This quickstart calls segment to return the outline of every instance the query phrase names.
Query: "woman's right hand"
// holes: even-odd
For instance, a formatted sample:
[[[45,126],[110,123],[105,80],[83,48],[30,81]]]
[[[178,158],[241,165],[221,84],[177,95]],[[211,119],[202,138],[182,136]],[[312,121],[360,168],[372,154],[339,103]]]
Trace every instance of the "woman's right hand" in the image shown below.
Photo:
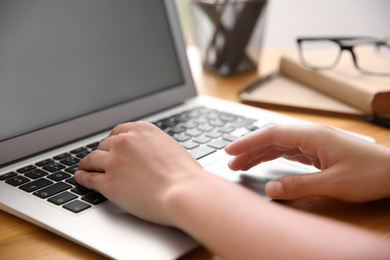
[[[317,173],[285,176],[272,180],[266,184],[266,194],[275,199],[294,199],[314,195],[322,195],[337,198],[348,201],[367,201],[390,197],[390,149],[378,145],[335,129],[324,125],[296,125],[270,125],[241,138],[230,144],[225,149],[227,153],[235,156],[228,166],[233,170],[247,170],[258,164],[281,157],[291,160],[313,165],[321,170]]]

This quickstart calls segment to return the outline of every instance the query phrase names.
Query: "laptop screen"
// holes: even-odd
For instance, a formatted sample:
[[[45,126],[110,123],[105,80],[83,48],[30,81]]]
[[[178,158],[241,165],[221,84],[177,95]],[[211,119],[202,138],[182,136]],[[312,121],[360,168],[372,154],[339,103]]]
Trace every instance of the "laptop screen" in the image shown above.
[[[163,9],[165,9],[163,1],[93,0],[0,0],[0,141],[5,140],[82,116],[177,86],[183,83],[183,78],[168,20]]]

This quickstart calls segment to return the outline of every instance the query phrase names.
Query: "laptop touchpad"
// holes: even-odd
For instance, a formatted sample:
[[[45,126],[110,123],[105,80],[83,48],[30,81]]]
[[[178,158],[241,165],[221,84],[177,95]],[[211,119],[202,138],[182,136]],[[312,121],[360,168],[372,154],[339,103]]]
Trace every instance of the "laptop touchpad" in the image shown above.
[[[266,196],[264,191],[264,187],[267,182],[272,179],[283,176],[288,175],[306,174],[320,171],[317,168],[290,161],[283,159],[279,159],[263,163],[250,169],[247,171],[231,171],[228,166],[228,163],[231,157],[227,157],[205,167],[206,170],[226,179],[230,181],[238,183],[246,187],[262,196]]]

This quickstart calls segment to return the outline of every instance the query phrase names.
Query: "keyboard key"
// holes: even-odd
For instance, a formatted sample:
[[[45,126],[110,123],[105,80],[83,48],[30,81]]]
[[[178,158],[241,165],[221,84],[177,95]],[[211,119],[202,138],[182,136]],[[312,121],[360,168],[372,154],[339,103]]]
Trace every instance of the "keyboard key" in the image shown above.
[[[211,124],[206,123],[198,125],[198,129],[202,131],[207,132],[212,131],[214,128],[214,126],[209,125]]]
[[[74,166],[69,167],[64,170],[67,172],[73,174],[79,169],[78,165],[74,165]]]
[[[75,149],[71,151],[70,152],[70,153],[75,154],[81,153],[82,152],[87,151],[87,148],[83,147],[81,147],[76,149]]]
[[[41,198],[46,198],[51,197],[51,196],[66,190],[72,187],[72,186],[63,182],[59,182],[47,187],[40,190],[34,193],[33,194]]]
[[[75,179],[76,178],[72,177],[68,179],[66,179],[66,182],[76,186],[77,185],[79,185]]]
[[[60,163],[61,163],[67,166],[71,166],[79,163],[80,160],[77,158],[73,157],[69,157],[65,159],[60,161]]]
[[[54,160],[62,160],[66,158],[71,156],[71,154],[69,153],[63,153],[58,155],[52,158],[56,159]]]
[[[191,110],[188,114],[189,117],[193,118],[197,118],[201,116],[202,115],[202,111],[199,109],[195,109]]]
[[[48,201],[57,205],[61,205],[65,203],[75,199],[79,197],[78,196],[72,193],[68,192],[64,192],[60,194],[59,194],[48,199]]]
[[[21,185],[30,181],[31,180],[23,176],[17,176],[6,180],[6,183],[16,187],[17,186]]]
[[[195,148],[194,149],[189,151],[189,152],[193,158],[195,158],[197,160],[216,151],[216,150],[210,147],[206,146],[203,146]]]
[[[183,132],[187,129],[186,128],[179,126],[174,126],[172,127],[171,127],[169,131],[175,134],[178,134]]]
[[[46,159],[44,160],[43,160],[39,162],[38,162],[34,165],[41,167],[50,163],[55,162],[51,159]]]
[[[255,122],[256,120],[248,118],[244,118],[244,119],[237,121],[231,124],[231,126],[235,128],[239,128],[249,124]]]
[[[196,127],[198,124],[192,121],[188,121],[188,122],[182,124],[182,128],[183,127],[187,129],[190,129]]]
[[[227,127],[222,127],[218,129],[218,132],[225,133],[225,134],[233,132],[235,129],[234,127],[229,126]]]
[[[224,114],[221,114],[219,118],[224,121],[229,122],[231,122],[237,119],[237,116],[230,114],[226,113],[222,113]]]
[[[162,123],[162,127],[164,128],[177,126],[179,122],[178,122],[174,116],[173,117],[167,118],[159,121]]]
[[[51,174],[46,178],[48,178],[55,181],[60,181],[65,179],[71,177],[71,175],[62,171],[57,171],[59,172],[56,172],[52,174]]]
[[[185,122],[191,119],[191,117],[187,114],[189,113],[184,112],[180,114],[179,114],[175,116],[174,116],[176,121],[181,122]]]
[[[31,170],[32,170],[37,168],[33,165],[29,165],[27,166],[26,166],[17,170],[18,173],[25,173]]]
[[[37,180],[36,180],[23,185],[19,187],[21,189],[27,192],[32,192],[39,189],[47,186],[54,183],[44,178],[42,178]]]
[[[2,181],[7,179],[13,177],[17,176],[18,174],[14,172],[11,172],[7,173],[0,175],[0,180]]]
[[[187,131],[185,133],[190,136],[195,137],[201,135],[203,132],[197,129],[193,128],[194,129],[187,129]]]
[[[211,143],[207,144],[209,146],[216,149],[221,149],[225,147],[226,145],[230,143],[230,141],[222,140],[219,140],[215,141]]]
[[[223,137],[223,139],[228,141],[232,142],[238,139],[240,137],[233,135],[227,135]]]
[[[209,119],[205,117],[198,117],[200,118],[196,118],[194,121],[197,125],[201,124],[205,124],[209,122],[208,121]]]
[[[211,139],[207,137],[203,136],[199,136],[201,137],[194,138],[193,141],[197,143],[204,144],[211,141]]]
[[[179,134],[177,134],[173,135],[173,138],[179,142],[184,142],[190,139],[191,137],[183,133]]]
[[[55,163],[56,162],[49,164],[43,167],[44,170],[51,172],[55,172],[61,170],[65,168],[66,167],[61,164]]]
[[[199,144],[192,141],[188,141],[188,142],[181,143],[183,147],[187,149],[188,150],[193,149],[199,146]]]
[[[220,127],[226,124],[225,123],[225,122],[219,119],[213,119],[209,121],[209,124],[216,127]]]
[[[37,169],[30,171],[25,174],[25,176],[26,176],[32,179],[37,179],[42,177],[48,175],[48,172],[44,171],[40,169]]]
[[[92,192],[93,191],[89,189],[82,186],[77,186],[73,188],[72,187],[71,191],[77,194],[81,195],[85,195]]]
[[[92,206],[88,204],[78,200],[76,200],[71,202],[67,204],[66,204],[63,206],[64,208],[69,210],[75,213],[78,213],[91,207]]]
[[[252,132],[257,130],[260,128],[256,126],[251,125],[253,126],[248,126],[245,128]]]
[[[207,118],[211,119],[215,119],[219,118],[220,114],[219,112],[215,111],[211,111],[211,112],[207,114]]]
[[[206,137],[215,138],[213,139],[218,138],[222,136],[222,133],[218,132],[209,132],[211,133],[206,133],[205,135]]]
[[[80,153],[76,154],[77,158],[81,159],[88,155],[90,153],[87,149],[86,151],[84,151]]]
[[[103,202],[107,201],[107,198],[106,198],[101,194],[97,192],[94,192],[82,197],[82,201],[83,200],[90,203],[94,205],[97,205]]]
[[[86,146],[90,149],[95,150],[96,150],[100,143],[101,142],[96,142],[92,143]]]

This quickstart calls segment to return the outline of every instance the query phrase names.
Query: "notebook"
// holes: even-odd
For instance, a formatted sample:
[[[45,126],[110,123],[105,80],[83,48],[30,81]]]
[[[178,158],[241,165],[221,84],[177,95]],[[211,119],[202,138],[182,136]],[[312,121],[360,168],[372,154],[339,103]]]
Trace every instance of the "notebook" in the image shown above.
[[[145,222],[123,211],[98,193],[78,186],[72,177],[80,159],[94,149],[116,123],[143,120],[155,123],[179,142],[210,172],[254,190],[261,196],[265,196],[263,189],[265,181],[286,174],[298,174],[310,172],[313,168],[281,160],[263,164],[246,172],[231,172],[227,166],[229,158],[223,150],[224,146],[242,135],[271,123],[302,124],[306,122],[257,108],[209,97],[197,96],[187,59],[174,1],[114,0],[31,0],[23,1],[2,0],[0,6],[0,209],[55,233],[110,258],[119,259],[175,259],[198,246],[197,242],[182,231]]]

